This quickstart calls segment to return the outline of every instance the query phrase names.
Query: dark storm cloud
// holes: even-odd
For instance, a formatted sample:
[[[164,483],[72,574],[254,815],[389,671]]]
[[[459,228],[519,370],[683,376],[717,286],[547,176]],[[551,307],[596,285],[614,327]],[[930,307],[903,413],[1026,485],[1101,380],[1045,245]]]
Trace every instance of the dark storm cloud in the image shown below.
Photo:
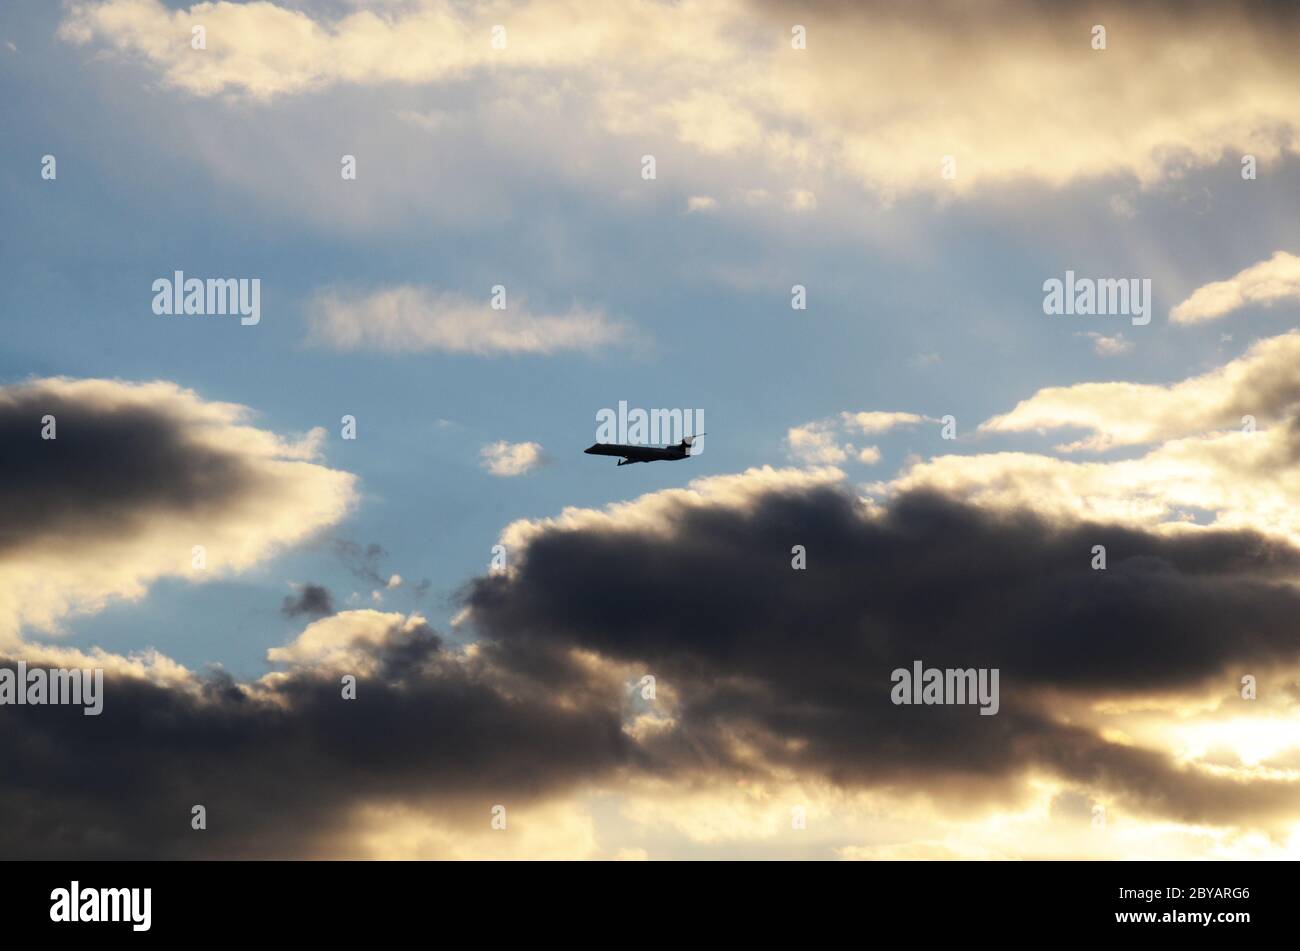
[[[323,586],[314,584],[304,584],[295,595],[286,596],[281,607],[282,614],[289,618],[295,618],[300,616],[323,617],[334,613],[332,596],[328,589]]]
[[[97,402],[43,382],[4,387],[0,396],[0,552],[37,537],[45,538],[133,533],[146,518],[175,513],[198,514],[221,507],[260,485],[260,475],[236,454],[197,445],[186,438],[186,421],[164,404],[152,408],[139,403]],[[42,418],[54,416],[56,439],[42,439]]]
[[[197,582],[201,565],[218,571],[243,568],[340,520],[355,500],[356,477],[317,461],[318,431],[301,438],[286,438],[250,424],[250,410],[235,404],[209,401],[165,379],[142,383],[103,379],[46,378],[0,387],[0,643],[14,644],[26,629],[50,631],[70,613],[97,609],[117,597],[134,598],[160,577],[185,573]]]
[[[215,674],[196,691],[108,675],[102,716],[84,717],[79,707],[4,707],[0,740],[0,857],[314,856],[348,854],[357,806],[399,804],[477,829],[492,802],[522,802],[631,778],[751,778],[775,773],[827,780],[847,788],[926,793],[1001,804],[1016,801],[1028,773],[1047,773],[1093,794],[1104,790],[1130,810],[1191,822],[1268,824],[1294,812],[1295,784],[1221,779],[1179,767],[1161,752],[1116,744],[1055,717],[1049,699],[1060,690],[1087,698],[1180,689],[1231,669],[1293,659],[1300,650],[1290,626],[1300,602],[1279,579],[1297,567],[1297,552],[1247,533],[1216,532],[1171,539],[1107,526],[1055,526],[1029,516],[996,517],[934,495],[905,495],[874,519],[840,488],[767,491],[744,508],[700,507],[678,511],[667,534],[549,527],[515,557],[516,574],[478,578],[463,592],[483,639],[473,657],[451,656],[428,626],[397,623],[377,646],[360,637],[339,640],[358,656],[358,700],[342,700],[339,671],[291,666],[283,679],[252,686]],[[918,658],[928,665],[1001,668],[1001,711],[981,717],[976,706],[893,706],[890,670]],[[654,675],[677,703],[673,725],[635,740],[624,731],[629,692],[623,671],[575,659],[573,647]],[[1093,543],[1109,546],[1108,570],[1089,568]],[[808,570],[790,568],[791,545],[807,546]],[[190,830],[190,808],[206,806],[208,830]]]
[[[1233,784],[1175,769],[1163,754],[1106,743],[1086,730],[1057,723],[1049,703],[1056,691],[1086,698],[1173,692],[1300,657],[1295,624],[1300,597],[1285,581],[1300,565],[1298,551],[1250,533],[1211,531],[1171,538],[1104,524],[1058,526],[1027,514],[995,515],[929,493],[901,496],[878,518],[869,518],[858,500],[836,487],[766,493],[747,508],[683,507],[666,534],[550,528],[516,555],[515,573],[478,578],[463,593],[493,660],[551,683],[564,669],[559,659],[573,646],[643,666],[679,694],[678,727],[646,743],[664,767],[751,769],[731,752],[738,737],[770,763],[854,786],[928,788],[939,775],[1005,794],[1008,780],[1037,768],[1074,781],[1108,783],[1142,807],[1201,818],[1274,814],[1295,792],[1293,784]],[[982,717],[975,706],[896,706],[890,701],[891,671],[916,660],[930,667],[999,668],[1002,711]],[[807,549],[808,569],[792,570],[790,550],[796,543]],[[1092,546],[1107,546],[1108,569],[1091,569]]]
[[[338,854],[330,843],[347,842],[349,811],[358,804],[422,804],[445,819],[458,803],[469,803],[467,833],[485,828],[492,803],[520,804],[616,766],[630,756],[616,706],[563,706],[541,691],[503,693],[486,670],[472,670],[447,657],[431,629],[394,635],[374,652],[378,670],[359,679],[356,700],[342,700],[338,674],[298,671],[273,688],[273,703],[220,674],[208,680],[199,696],[134,679],[106,676],[103,714],[86,718],[79,707],[2,707],[0,736],[0,858],[262,857]],[[191,807],[206,806],[208,829],[191,830]]]
[[[949,666],[998,667],[1017,684],[1111,694],[1188,687],[1237,663],[1267,663],[1300,655],[1300,640],[1291,628],[1300,597],[1286,582],[1300,569],[1300,551],[1249,532],[1205,531],[1170,537],[1103,524],[1057,526],[1029,514],[997,515],[925,492],[901,496],[877,519],[867,518],[859,500],[835,487],[770,493],[746,510],[700,507],[680,510],[670,535],[552,529],[538,536],[517,559],[515,573],[475,579],[464,594],[480,630],[505,645],[534,640],[588,648],[607,655],[686,669],[693,664],[822,692],[836,685],[856,694],[866,672],[887,672],[918,656]],[[792,570],[790,549],[798,543],[807,549],[807,570]],[[1107,570],[1090,568],[1095,544],[1107,547]]]

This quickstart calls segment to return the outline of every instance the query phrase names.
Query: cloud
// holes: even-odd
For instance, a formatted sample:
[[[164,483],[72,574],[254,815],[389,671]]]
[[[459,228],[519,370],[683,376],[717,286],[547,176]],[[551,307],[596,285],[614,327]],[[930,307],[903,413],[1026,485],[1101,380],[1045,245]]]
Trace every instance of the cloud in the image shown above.
[[[1094,352],[1099,356],[1106,357],[1122,355],[1131,351],[1133,347],[1133,342],[1124,339],[1121,332],[1111,337],[1094,331],[1090,331],[1085,333],[1075,334],[1091,340]]]
[[[572,806],[550,802],[577,783],[610,772],[626,762],[631,748],[620,728],[618,698],[575,667],[569,691],[554,692],[512,679],[469,653],[449,651],[420,617],[357,610],[314,622],[291,644],[270,654],[288,669],[241,683],[218,671],[203,678],[177,667],[168,679],[142,676],[143,667],[116,663],[104,676],[105,713],[89,719],[72,707],[7,707],[0,752],[8,766],[0,780],[0,807],[8,818],[0,834],[0,853],[10,858],[439,857],[515,849],[527,854],[572,854],[592,847]],[[493,803],[507,804],[512,827],[530,831],[508,844],[484,837]],[[190,805],[205,805],[210,827],[200,836],[189,828]],[[357,700],[342,699],[342,671],[356,675]],[[51,769],[51,750],[68,768]],[[559,820],[554,835],[547,832],[546,817]]]
[[[1300,257],[1278,250],[1272,257],[1242,270],[1227,280],[1210,283],[1199,288],[1188,298],[1170,311],[1171,322],[1179,324],[1196,324],[1218,319],[1247,306],[1272,306],[1285,301],[1300,302]]]
[[[314,621],[288,645],[268,650],[267,659],[272,663],[361,675],[374,676],[383,658],[381,648],[396,644],[429,639],[436,642],[436,637],[424,618],[414,614],[409,617],[370,610],[355,610]]]
[[[676,654],[730,656],[742,673],[751,660],[774,677],[787,660],[788,633],[815,628],[845,649],[823,651],[808,663],[833,665],[832,657],[888,660],[917,646],[912,628],[925,626],[927,649],[960,651],[972,663],[1000,655],[1007,677],[1042,686],[1123,692],[1185,685],[1220,671],[1230,656],[1265,663],[1299,649],[1274,622],[1298,596],[1285,581],[1300,567],[1300,549],[1250,532],[1203,530],[1173,536],[1101,521],[1054,521],[1024,510],[1003,513],[922,490],[900,493],[883,505],[855,496],[827,470],[820,477],[782,483],[761,469],[714,486],[708,478],[691,483],[703,504],[674,489],[600,511],[570,510],[562,520],[518,521],[501,536],[514,550],[512,570],[476,579],[465,598],[475,624],[497,644],[553,636],[612,657],[676,664]],[[1150,631],[1142,637],[1206,638],[1215,642],[1173,657],[1141,655],[1117,614],[1113,628],[1091,629],[1111,611],[1152,620],[1168,614],[1169,632]],[[668,631],[659,614],[636,609],[669,591],[683,611],[710,623]],[[1078,611],[1073,632],[1058,615],[1052,651],[1031,635],[1061,602]],[[558,573],[567,560],[573,584],[586,583],[605,596],[572,605]],[[1009,594],[1023,614],[1010,621],[1004,612],[968,610]],[[1193,615],[1218,603],[1198,632],[1178,633],[1174,616]],[[1090,570],[1091,546],[1105,539],[1111,553],[1109,572]],[[789,549],[796,542],[808,549],[807,574],[791,569]],[[743,608],[747,581],[763,580],[764,595]],[[950,599],[918,612],[927,589],[943,590]],[[874,578],[870,593],[840,584],[844,576]],[[607,606],[619,606],[624,622],[605,626],[600,619]],[[1036,595],[1009,582],[1017,574],[1042,585]],[[636,527],[659,518],[666,530],[650,533]],[[1140,605],[1168,598],[1172,604],[1162,613]],[[867,643],[856,643],[864,622],[874,632]],[[725,564],[703,573],[705,562],[726,558]],[[824,559],[827,570],[813,571],[812,559]],[[679,552],[660,563],[661,551]]]
[[[585,529],[666,535],[684,514],[696,510],[749,511],[757,491],[764,489],[774,492],[797,492],[843,480],[844,473],[833,467],[795,469],[764,466],[748,469],[741,473],[692,480],[686,488],[671,489],[641,497],[632,502],[614,504],[604,511],[577,507],[566,507],[558,517],[514,521],[502,532],[501,541],[509,550],[522,549],[534,538],[553,529]]]
[[[45,858],[590,856],[653,843],[656,858],[681,841],[789,848],[777,832],[793,801],[842,836],[823,845],[847,856],[1014,854],[1035,845],[979,837],[980,814],[1021,830],[1037,806],[1035,836],[1066,843],[1083,804],[1100,804],[1144,830],[1175,827],[1203,854],[1245,836],[1282,841],[1297,821],[1300,646],[1290,632],[1300,601],[1300,401],[1295,390],[1297,334],[1286,334],[1213,371],[1163,387],[1110,382],[1040,391],[1011,412],[1007,432],[1074,425],[1151,448],[1128,459],[1080,462],[1027,452],[948,455],[917,463],[863,497],[837,468],[752,469],[609,505],[514,521],[500,535],[511,552],[508,570],[472,579],[458,595],[458,632],[478,635],[468,647],[448,646],[421,615],[359,609],[316,618],[266,657],[276,670],[256,680],[196,674],[155,653],[131,656],[9,642],[3,660],[106,667],[105,715],[48,707],[8,708],[12,728],[0,732],[1,855]],[[188,572],[189,538],[200,521],[228,546],[264,552],[346,510],[354,480],[317,462],[317,436],[292,440],[249,426],[246,409],[207,402],[171,384],[47,380],[0,389],[0,433],[6,446],[30,445],[0,476],[0,592],[20,591],[22,612],[52,591],[69,601],[110,567],[114,578],[152,578],[158,547],[178,546]],[[981,718],[971,707],[896,707],[888,702],[891,670],[918,659],[931,666],[998,667],[1003,691],[998,716]],[[813,434],[880,433],[926,420],[915,413],[839,413]],[[334,550],[376,589],[395,586],[381,547],[336,540]],[[906,841],[844,839],[873,816],[909,818]],[[617,801],[622,837],[598,830],[586,796]],[[1260,407],[1258,431],[1206,426],[1245,403]],[[520,837],[492,837],[483,830],[493,804],[505,803]],[[203,837],[191,830],[175,804],[204,803],[214,820]],[[903,802],[923,797],[944,821],[913,822]],[[1261,699],[1245,705],[1236,691],[1243,672],[1260,677]],[[659,687],[653,704],[628,687],[649,672]],[[58,441],[38,439],[47,405],[58,418]],[[318,596],[304,588],[284,605],[289,614]],[[358,700],[342,699],[340,677],[357,677]],[[1113,848],[1150,855],[1150,842],[1133,838]],[[1106,570],[1092,569],[1095,545],[1107,550]],[[791,566],[794,545],[807,552],[807,568]]]
[[[653,673],[670,690],[659,728],[635,735],[660,770],[684,771],[709,786],[827,782],[841,791],[888,796],[900,788],[960,798],[936,807],[952,823],[969,807],[1008,816],[1032,803],[1035,782],[1128,816],[1127,845],[1087,846],[1087,853],[1240,854],[1239,837],[1256,828],[1282,835],[1298,819],[1294,697],[1273,689],[1270,709],[1242,705],[1237,692],[1243,670],[1275,685],[1296,682],[1300,653],[1287,632],[1300,570],[1300,403],[1295,398],[1295,334],[1262,341],[1238,361],[1181,383],[1151,387],[1129,405],[1111,398],[1133,384],[1085,384],[1038,394],[1017,408],[1082,406],[1096,430],[1108,433],[1131,418],[1154,449],[1134,458],[1084,464],[1025,452],[942,456],[913,466],[863,499],[848,492],[833,468],[801,482],[770,470],[729,477],[725,487],[698,479],[688,492],[656,493],[602,511],[570,509],[560,519],[515,522],[502,534],[514,556],[510,571],[478,579],[467,589],[465,616],[497,656],[542,658],[575,650]],[[869,692],[913,657],[931,664],[1000,668],[1004,694],[995,729],[946,709],[919,723]],[[1256,431],[1202,428],[1216,413],[1236,413],[1239,400],[1249,399],[1270,422]],[[1200,844],[1162,842],[1134,818],[1207,830]],[[979,854],[979,839],[967,826],[952,836],[951,854]],[[637,815],[665,815],[637,794],[628,807]],[[807,569],[792,570],[791,546],[807,551]],[[748,823],[722,837],[767,836]],[[1061,843],[1071,834],[1056,828],[1034,834]],[[1104,571],[1090,564],[1099,544],[1108,552]],[[901,844],[893,854],[919,854],[923,841]],[[864,420],[866,430],[893,424],[887,415]],[[691,626],[660,623],[664,616],[693,618]],[[716,817],[693,834],[716,837]],[[686,808],[680,800],[662,806],[675,816]],[[587,596],[566,589],[582,577]],[[605,616],[608,605],[618,605],[618,623]]]
[[[845,426],[851,430],[870,435],[881,434],[898,427],[918,424],[929,420],[929,418],[916,413],[871,411],[869,412],[842,412],[840,418]]]
[[[24,627],[55,633],[68,614],[97,610],[113,598],[141,598],[150,583],[165,576],[184,577],[197,582],[246,569],[340,520],[356,500],[355,477],[316,462],[323,430],[290,440],[251,425],[246,407],[206,400],[170,382],[130,383],[109,380],[49,378],[0,387],[0,443],[12,449],[0,471],[0,644],[13,645]],[[41,438],[45,416],[55,417],[55,439]]]
[[[1257,342],[1245,355],[1207,373],[1169,385],[1120,382],[1090,383],[1044,388],[1012,409],[981,424],[980,431],[990,433],[1083,429],[1089,436],[1060,448],[1066,450],[1095,449],[1152,443],[1217,429],[1242,428],[1244,416],[1256,417],[1260,422],[1292,417],[1300,399],[1300,375],[1294,370],[1300,357],[1300,332],[1292,332]]]
[[[281,607],[281,613],[288,618],[294,618],[302,615],[317,616],[327,616],[334,613],[331,593],[323,586],[309,583],[298,587],[298,594],[291,596],[286,596]]]
[[[493,475],[504,477],[512,477],[525,474],[545,463],[545,456],[542,446],[535,442],[511,443],[499,441],[484,446],[480,452],[482,467]]]
[[[1251,432],[1224,432],[1170,441],[1137,458],[1108,461],[1076,462],[1039,454],[1019,452],[942,456],[915,464],[883,489],[894,491],[931,489],[999,509],[1027,509],[1053,517],[1109,519],[1164,532],[1192,531],[1201,526],[1247,529],[1300,543],[1300,521],[1295,514],[1300,498],[1300,471],[1296,465],[1295,425]]]
[[[1219,531],[1176,539],[1105,523],[1054,523],[1023,513],[1007,516],[925,492],[900,495],[884,506],[856,496],[834,471],[753,470],[554,519],[515,523],[502,536],[514,547],[510,571],[474,579],[461,595],[480,639],[465,649],[450,649],[420,616],[359,609],[317,620],[267,658],[280,669],[245,683],[216,671],[202,678],[162,658],[93,658],[107,667],[103,717],[57,707],[14,707],[1,738],[1,853],[14,858],[581,857],[601,854],[584,795],[617,796],[626,821],[608,853],[656,841],[656,854],[672,852],[671,829],[692,842],[771,842],[794,801],[818,822],[845,815],[850,825],[921,788],[955,822],[966,809],[1017,809],[1046,781],[1134,818],[1220,828],[1279,830],[1295,820],[1297,776],[1178,759],[1156,742],[1108,739],[1124,715],[1098,713],[1098,703],[1230,692],[1239,671],[1280,672],[1300,655],[1288,628],[1300,601],[1293,587],[1300,551],[1247,533]],[[918,656],[935,665],[996,666],[1002,670],[1002,710],[991,718],[962,707],[897,707],[889,703],[890,671]],[[175,822],[160,820],[176,802],[206,806],[210,829],[193,836],[183,808]],[[644,671],[656,675],[659,699],[647,710],[627,691]],[[512,836],[484,836],[493,804],[509,809]],[[91,659],[35,647],[25,659],[65,665]],[[1088,546],[1101,539],[1111,550],[1108,571],[1091,571]],[[795,539],[809,551],[808,569],[792,571],[788,550]],[[970,836],[952,838],[951,854],[972,855]],[[357,700],[343,700],[340,680],[356,676]],[[919,854],[923,844],[895,844],[894,854]],[[78,769],[51,769],[50,750]]]
[[[1211,528],[1252,531],[1300,545],[1300,382],[1295,366],[1300,354],[1300,334],[1293,332],[1257,342],[1246,354],[1214,370],[1172,384],[1089,383],[1045,389],[979,427],[982,434],[1073,429],[1084,431],[1085,437],[1056,447],[1057,453],[1145,445],[1145,451],[1122,458],[1077,461],[1043,453],[1005,452],[939,456],[914,462],[894,480],[870,487],[881,494],[932,490],[1001,511],[1031,511],[1052,519],[1102,519],[1173,535]]]
[[[970,496],[970,486],[999,487],[993,463],[1009,455],[1067,467],[1079,465],[1027,454],[941,458],[913,467],[874,498],[857,495],[838,469],[750,469],[596,509],[568,508],[553,518],[516,520],[500,536],[512,553],[508,570],[473,579],[460,594],[459,631],[478,635],[468,648],[449,648],[421,616],[360,609],[313,620],[290,642],[267,652],[275,671],[248,683],[217,673],[202,678],[161,658],[107,658],[105,715],[89,725],[57,708],[21,707],[13,729],[0,734],[0,809],[13,818],[0,833],[0,852],[15,857],[324,857],[587,856],[639,846],[666,829],[692,843],[771,842],[792,801],[852,832],[872,815],[908,816],[900,803],[922,789],[949,827],[911,821],[914,840],[857,845],[842,837],[825,844],[848,855],[995,854],[962,817],[1030,809],[1041,791],[1083,797],[1151,827],[1210,828],[1216,835],[1281,834],[1296,818],[1297,771],[1288,766],[1285,724],[1296,698],[1271,690],[1256,713],[1231,706],[1242,670],[1273,684],[1296,682],[1300,649],[1288,631],[1299,606],[1300,550],[1287,540],[1238,527],[1168,529],[1122,512],[1106,518],[1038,504],[1031,488],[1005,506]],[[960,706],[900,707],[888,703],[891,670],[917,659],[934,666],[995,667],[1001,671],[1001,711],[992,718]],[[1273,714],[1284,743],[1254,763],[1180,745],[1177,730],[1217,724],[1187,709],[1245,716],[1244,736]],[[158,819],[172,802],[200,802],[221,819],[202,837]],[[582,800],[589,792],[621,801],[622,838],[599,837]],[[1167,472],[1138,458],[1114,492],[1164,491]],[[483,836],[489,808],[503,802],[528,835],[506,841]],[[377,579],[381,547],[347,544],[339,551]],[[656,676],[659,698],[648,706],[628,689],[647,672]],[[1157,452],[1219,452],[1212,438],[1200,436]],[[1233,446],[1222,452],[1275,478],[1280,469]],[[967,488],[917,476],[927,466],[968,476]],[[77,770],[51,770],[45,750],[58,750]],[[340,677],[357,677],[357,701],[342,700]],[[865,430],[915,422],[867,415]],[[1107,546],[1107,570],[1090,567],[1095,544]],[[791,567],[792,545],[807,551],[805,570]]]
[[[1093,2],[1068,24],[1030,0],[1002,0],[973,11],[955,1],[926,6],[888,4],[793,6],[786,3],[720,0],[591,8],[567,0],[535,0],[511,6],[509,15],[441,0],[421,0],[388,11],[354,10],[332,16],[269,3],[201,5],[208,47],[198,56],[189,43],[196,12],[169,9],[158,0],[72,3],[58,32],[63,39],[146,64],[167,85],[192,96],[246,98],[265,103],[340,86],[446,86],[472,78],[487,84],[521,113],[544,111],[559,87],[577,92],[603,136],[675,143],[702,158],[762,165],[775,173],[790,196],[811,195],[844,180],[887,198],[910,192],[973,194],[990,183],[1042,182],[1052,185],[1122,175],[1144,186],[1246,151],[1266,162],[1295,149],[1286,131],[1300,120],[1295,99],[1280,92],[1293,86],[1296,66],[1284,39],[1295,20],[1278,6],[1220,5],[1189,10]],[[1110,41],[1106,50],[1091,50],[1091,23],[1105,23]],[[791,23],[807,27],[807,49],[791,48]],[[508,20],[506,48],[493,48],[492,26]],[[1090,134],[1065,154],[1056,147],[1080,129]],[[956,179],[940,175],[941,157],[957,159]],[[811,208],[803,198],[791,197],[791,208]]]
[[[814,421],[790,428],[786,436],[787,450],[791,458],[809,465],[838,465],[852,457],[864,464],[875,464],[882,456],[877,446],[867,446],[859,449],[851,442],[844,441],[851,432],[866,435],[879,435],[896,428],[928,421],[928,417],[904,412],[869,411],[865,412],[842,412],[836,417]]]
[[[831,425],[824,422],[813,422],[789,428],[786,439],[789,453],[794,458],[809,465],[833,465],[844,462],[848,457],[848,451],[836,443],[836,435]]]
[[[517,300],[504,310],[493,310],[488,302],[412,286],[400,286],[357,296],[329,290],[315,296],[308,308],[311,342],[345,352],[370,350],[390,353],[436,351],[484,356],[502,354],[550,354],[562,351],[592,352],[630,340],[625,326],[609,321],[601,312],[576,308],[563,315],[537,315],[530,312],[524,299]]]
[[[372,542],[363,547],[360,543],[347,539],[337,538],[330,540],[330,546],[334,554],[354,577],[373,585],[388,586],[387,576],[381,573],[379,569],[380,562],[388,557],[388,553],[380,544]]]
[[[1284,670],[1300,661],[1288,619],[1300,604],[1292,583],[1300,566],[1300,550],[1249,532],[1205,531],[1174,536],[1098,521],[1050,521],[1023,510],[1001,514],[925,491],[897,495],[883,506],[858,498],[836,482],[777,485],[763,476],[729,484],[727,505],[686,504],[686,496],[657,493],[607,511],[509,529],[502,539],[516,540],[511,571],[476,579],[464,595],[474,628],[485,637],[484,654],[503,667],[531,669],[538,678],[575,651],[653,674],[673,691],[664,714],[672,724],[639,740],[657,770],[774,780],[790,774],[862,791],[922,787],[932,795],[1015,802],[1029,776],[1042,773],[1115,799],[1136,813],[1184,822],[1268,824],[1294,820],[1297,779],[1244,783],[1177,760],[1166,747],[1116,743],[1090,707],[1107,698],[1191,697],[1207,689],[1231,693],[1239,670]],[[995,667],[1001,670],[1002,711],[982,718],[966,707],[898,708],[887,702],[890,672],[919,658],[934,666]],[[1111,558],[1105,572],[1090,567],[1094,544],[1106,544]],[[797,543],[807,550],[807,570],[791,570],[790,550]],[[653,516],[668,526],[656,533],[635,529]],[[694,491],[713,494],[704,479]]]

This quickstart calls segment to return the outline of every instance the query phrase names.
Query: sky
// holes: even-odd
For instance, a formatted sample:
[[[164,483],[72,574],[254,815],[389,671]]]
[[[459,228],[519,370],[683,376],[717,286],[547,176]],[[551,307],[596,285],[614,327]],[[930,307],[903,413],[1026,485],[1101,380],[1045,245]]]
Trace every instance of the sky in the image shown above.
[[[782,3],[778,1],[453,3],[441,0],[215,3],[9,1],[0,14],[0,502],[0,664],[105,670],[104,712],[0,705],[5,717],[2,854],[11,857],[703,858],[1284,858],[1300,849],[1300,640],[1293,628],[1299,554],[1300,168],[1293,11],[1283,4]],[[688,460],[621,467],[583,452],[618,405],[681,411],[708,431]],[[891,703],[892,671],[926,666],[1000,671],[1000,709]],[[258,281],[260,311],[252,318],[156,313],[156,280],[185,277]],[[1121,314],[1047,314],[1048,284],[1070,277],[1148,289]]]

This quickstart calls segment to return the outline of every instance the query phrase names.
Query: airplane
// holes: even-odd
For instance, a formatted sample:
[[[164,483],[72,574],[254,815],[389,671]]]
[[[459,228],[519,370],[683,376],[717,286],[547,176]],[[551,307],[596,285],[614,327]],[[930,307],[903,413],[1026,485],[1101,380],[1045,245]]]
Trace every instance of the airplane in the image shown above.
[[[678,444],[660,447],[654,446],[605,443],[597,443],[585,450],[585,454],[623,457],[616,465],[621,466],[640,462],[671,461],[683,459],[691,456],[690,449],[695,439],[706,434],[701,433],[694,436],[687,436]]]

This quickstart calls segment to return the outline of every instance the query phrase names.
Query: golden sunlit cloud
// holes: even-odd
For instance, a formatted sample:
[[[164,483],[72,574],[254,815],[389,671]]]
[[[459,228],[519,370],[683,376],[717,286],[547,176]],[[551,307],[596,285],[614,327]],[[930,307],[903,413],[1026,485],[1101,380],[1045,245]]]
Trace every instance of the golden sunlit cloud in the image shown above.
[[[1199,288],[1187,299],[1171,310],[1170,319],[1175,324],[1193,324],[1216,320],[1247,306],[1273,306],[1285,301],[1300,302],[1300,257],[1279,250],[1270,258],[1242,270],[1228,279],[1211,283]]]
[[[472,78],[502,84],[527,112],[530,94],[507,77],[540,74],[583,88],[607,134],[650,141],[666,136],[705,157],[740,157],[782,172],[794,211],[814,207],[819,184],[844,178],[886,198],[914,191],[962,195],[991,183],[1030,179],[1054,185],[1121,174],[1147,186],[1185,168],[1247,153],[1268,162],[1295,148],[1284,130],[1300,121],[1295,96],[1296,62],[1267,13],[1218,11],[1211,24],[1203,10],[1168,17],[1164,8],[1101,3],[1046,22],[1028,0],[969,5],[958,3],[791,6],[738,0],[691,0],[675,4],[582,4],[569,0],[542,0],[469,7],[446,0],[429,0],[331,17],[272,3],[214,3],[172,10],[158,0],[74,2],[59,29],[63,39],[145,62],[170,86],[194,96],[234,95],[267,102],[342,85],[434,85]],[[191,50],[192,28],[200,19],[206,32],[203,53]],[[1096,48],[1092,28],[1101,22],[1107,30],[1105,48]]]

